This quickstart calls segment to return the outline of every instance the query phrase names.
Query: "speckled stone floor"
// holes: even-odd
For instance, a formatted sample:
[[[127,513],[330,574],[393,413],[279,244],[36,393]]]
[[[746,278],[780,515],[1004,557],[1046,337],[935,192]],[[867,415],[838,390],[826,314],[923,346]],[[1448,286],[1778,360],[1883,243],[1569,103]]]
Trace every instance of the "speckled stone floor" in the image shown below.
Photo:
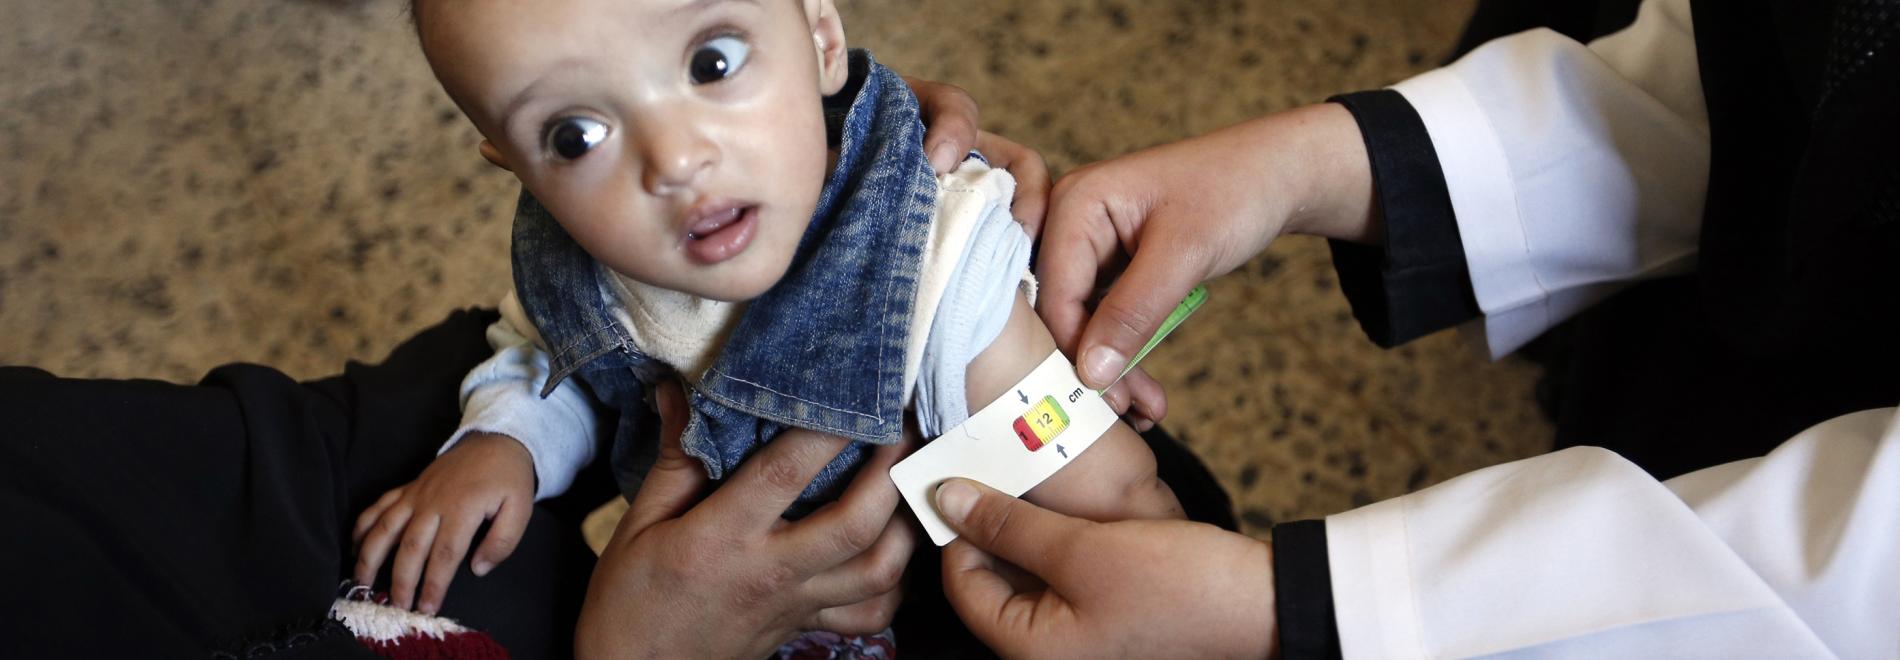
[[[152,377],[188,382],[215,364],[240,360],[274,364],[299,377],[332,373],[347,359],[376,360],[399,340],[459,307],[492,304],[507,286],[507,235],[515,182],[477,157],[475,134],[432,81],[395,0],[0,1],[0,363],[35,365],[71,376]],[[1444,56],[1472,3],[1395,0],[1270,1],[1266,0],[840,0],[850,38],[902,72],[964,85],[983,103],[985,126],[1042,149],[1057,171],[1346,91],[1390,84]],[[1370,346],[1351,321],[1320,242],[1288,239],[1238,273],[1212,284],[1212,302],[1148,362],[1171,390],[1170,426],[1207,460],[1232,492],[1249,533],[1262,533],[1273,521],[1320,515],[1402,493],[1471,469],[1538,452],[1551,434],[1529,400],[1534,367],[1517,362],[1490,363],[1451,333],[1391,352]]]

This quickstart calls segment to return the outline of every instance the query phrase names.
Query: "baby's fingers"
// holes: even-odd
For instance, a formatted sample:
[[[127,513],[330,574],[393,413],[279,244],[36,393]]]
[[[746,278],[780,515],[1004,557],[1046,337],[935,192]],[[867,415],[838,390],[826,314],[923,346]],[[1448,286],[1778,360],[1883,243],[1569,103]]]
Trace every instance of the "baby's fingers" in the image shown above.
[[[425,561],[434,544],[434,540],[440,524],[440,518],[432,513],[412,520],[403,536],[393,566],[389,593],[392,603],[400,609],[410,609],[414,602],[415,591]]]
[[[413,513],[413,509],[407,505],[386,508],[365,534],[358,548],[358,556],[354,574],[355,582],[364,585],[373,585],[377,574],[392,547],[405,531]]]
[[[515,497],[506,497],[503,501],[482,542],[472,557],[471,570],[476,576],[485,576],[493,567],[509,557],[516,547],[529,523],[533,508],[531,502]]]
[[[403,492],[402,487],[388,491],[360,514],[353,530],[352,543],[360,547],[366,535],[381,516],[383,512],[400,500]]]
[[[426,614],[434,614],[439,611],[447,589],[468,549],[470,542],[482,519],[478,511],[471,511],[463,514],[443,518],[440,531],[435,535],[429,556],[420,595],[416,605],[417,611]]]

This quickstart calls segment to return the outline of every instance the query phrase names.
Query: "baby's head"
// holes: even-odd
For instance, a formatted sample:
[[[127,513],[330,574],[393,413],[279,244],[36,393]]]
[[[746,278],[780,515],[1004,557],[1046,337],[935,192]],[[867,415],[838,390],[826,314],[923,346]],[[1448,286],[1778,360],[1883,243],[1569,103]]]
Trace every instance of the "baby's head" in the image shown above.
[[[648,284],[722,300],[744,300],[762,294],[782,277],[810,220],[829,168],[822,98],[843,88],[849,72],[843,33],[833,0],[418,0],[413,5],[423,50],[443,87],[484,136],[480,151],[492,163],[512,171],[587,252],[614,270]]]

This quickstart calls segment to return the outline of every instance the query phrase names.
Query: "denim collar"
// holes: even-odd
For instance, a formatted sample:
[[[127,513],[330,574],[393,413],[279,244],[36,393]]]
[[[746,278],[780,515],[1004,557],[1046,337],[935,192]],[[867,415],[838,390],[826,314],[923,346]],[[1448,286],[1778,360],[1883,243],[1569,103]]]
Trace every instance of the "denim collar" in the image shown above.
[[[714,403],[758,418],[880,444],[894,443],[901,433],[904,404],[903,369],[918,275],[938,187],[922,148],[923,130],[916,101],[901,78],[859,49],[849,53],[849,80],[842,93],[826,100],[829,133],[838,148],[837,161],[787,273],[771,290],[749,302],[743,317],[695,391],[696,403]],[[614,317],[618,302],[602,278],[610,276],[561,229],[552,216],[523,190],[514,228],[513,263],[518,297],[546,343],[552,364],[544,395],[570,375],[587,373],[603,355],[624,354],[644,380],[656,376],[658,364],[640,351]]]

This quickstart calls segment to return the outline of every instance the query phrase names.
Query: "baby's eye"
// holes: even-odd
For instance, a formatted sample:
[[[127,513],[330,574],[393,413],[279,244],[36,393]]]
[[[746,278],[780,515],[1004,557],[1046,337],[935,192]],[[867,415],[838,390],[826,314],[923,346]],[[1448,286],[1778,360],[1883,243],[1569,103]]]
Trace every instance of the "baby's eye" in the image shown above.
[[[583,156],[604,141],[608,133],[608,128],[601,122],[581,117],[568,117],[559,119],[552,123],[547,130],[545,138],[545,149],[565,160],[574,160]]]
[[[692,55],[689,67],[689,74],[694,84],[707,84],[721,80],[738,72],[744,66],[749,56],[750,46],[737,36],[720,36],[712,39],[699,46]]]

